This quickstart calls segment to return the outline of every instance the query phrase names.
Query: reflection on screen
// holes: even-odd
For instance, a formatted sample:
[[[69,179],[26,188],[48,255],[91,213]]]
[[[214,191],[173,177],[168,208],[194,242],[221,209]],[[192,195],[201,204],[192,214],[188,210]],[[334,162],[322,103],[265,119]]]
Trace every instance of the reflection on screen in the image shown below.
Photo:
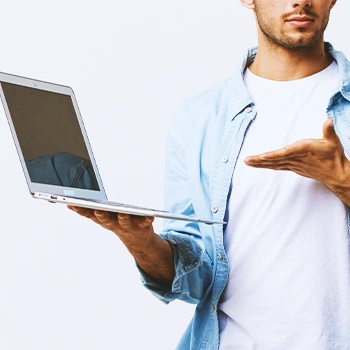
[[[32,182],[68,187],[95,190],[99,190],[98,184],[73,105],[71,96],[22,86],[14,84],[1,82],[5,97],[29,175]]]

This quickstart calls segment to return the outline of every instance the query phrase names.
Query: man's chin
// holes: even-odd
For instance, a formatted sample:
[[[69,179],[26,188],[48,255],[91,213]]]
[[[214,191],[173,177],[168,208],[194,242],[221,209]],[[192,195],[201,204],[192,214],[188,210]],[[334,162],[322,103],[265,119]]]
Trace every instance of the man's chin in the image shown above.
[[[278,44],[286,49],[296,51],[312,49],[319,44],[319,41],[324,39],[318,37],[313,34],[309,35],[306,33],[299,33],[295,35],[285,36],[286,37],[280,39]]]

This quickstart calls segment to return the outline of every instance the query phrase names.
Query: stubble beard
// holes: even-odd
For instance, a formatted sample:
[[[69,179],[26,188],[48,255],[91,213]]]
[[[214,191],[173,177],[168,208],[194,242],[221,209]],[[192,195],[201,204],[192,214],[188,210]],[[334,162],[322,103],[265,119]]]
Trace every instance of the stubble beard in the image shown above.
[[[308,51],[318,45],[323,39],[324,32],[328,24],[330,13],[330,9],[323,18],[319,26],[315,31],[307,33],[308,32],[308,28],[297,28],[297,32],[301,34],[305,32],[305,35],[294,36],[286,32],[283,28],[279,30],[278,25],[272,24],[274,23],[268,15],[261,10],[259,6],[255,6],[255,13],[258,25],[261,31],[271,48],[279,48],[287,50],[291,52],[295,52]],[[295,15],[304,15],[319,19],[318,18],[317,14],[305,8],[303,11],[295,12],[283,15],[279,23],[285,23],[285,19]]]

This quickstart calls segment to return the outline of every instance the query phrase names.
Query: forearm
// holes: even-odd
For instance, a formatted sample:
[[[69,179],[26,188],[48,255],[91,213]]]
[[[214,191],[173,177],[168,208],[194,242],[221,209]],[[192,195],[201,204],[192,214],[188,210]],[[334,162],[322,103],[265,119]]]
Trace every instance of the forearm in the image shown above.
[[[150,233],[138,235],[125,237],[119,237],[134,258],[136,262],[143,272],[147,274],[155,282],[161,284],[170,289],[175,276],[174,257],[173,251],[170,243],[153,232],[148,232]]]

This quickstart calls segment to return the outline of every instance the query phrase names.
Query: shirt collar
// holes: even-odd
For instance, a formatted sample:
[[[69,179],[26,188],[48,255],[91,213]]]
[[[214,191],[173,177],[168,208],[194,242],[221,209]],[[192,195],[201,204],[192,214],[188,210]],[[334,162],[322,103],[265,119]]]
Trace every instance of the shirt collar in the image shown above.
[[[239,66],[234,75],[232,81],[231,105],[232,119],[239,113],[248,106],[253,104],[253,101],[244,83],[243,75],[245,70],[254,60],[256,56],[257,51],[257,47],[248,49],[247,53],[243,58],[241,66]]]
[[[336,51],[330,43],[325,43],[326,48],[338,64],[340,79],[340,83],[339,90],[343,97],[349,101],[350,101],[350,62],[348,61],[343,53],[339,51]]]
[[[243,58],[242,63],[238,68],[235,73],[232,80],[231,107],[232,119],[245,108],[253,104],[253,101],[244,83],[243,75],[246,68],[250,66],[254,60],[259,49],[255,47],[249,49]],[[342,52],[335,50],[331,44],[326,42],[325,47],[329,52],[338,64],[340,77],[340,85],[339,90],[343,97],[350,101],[350,63]]]

